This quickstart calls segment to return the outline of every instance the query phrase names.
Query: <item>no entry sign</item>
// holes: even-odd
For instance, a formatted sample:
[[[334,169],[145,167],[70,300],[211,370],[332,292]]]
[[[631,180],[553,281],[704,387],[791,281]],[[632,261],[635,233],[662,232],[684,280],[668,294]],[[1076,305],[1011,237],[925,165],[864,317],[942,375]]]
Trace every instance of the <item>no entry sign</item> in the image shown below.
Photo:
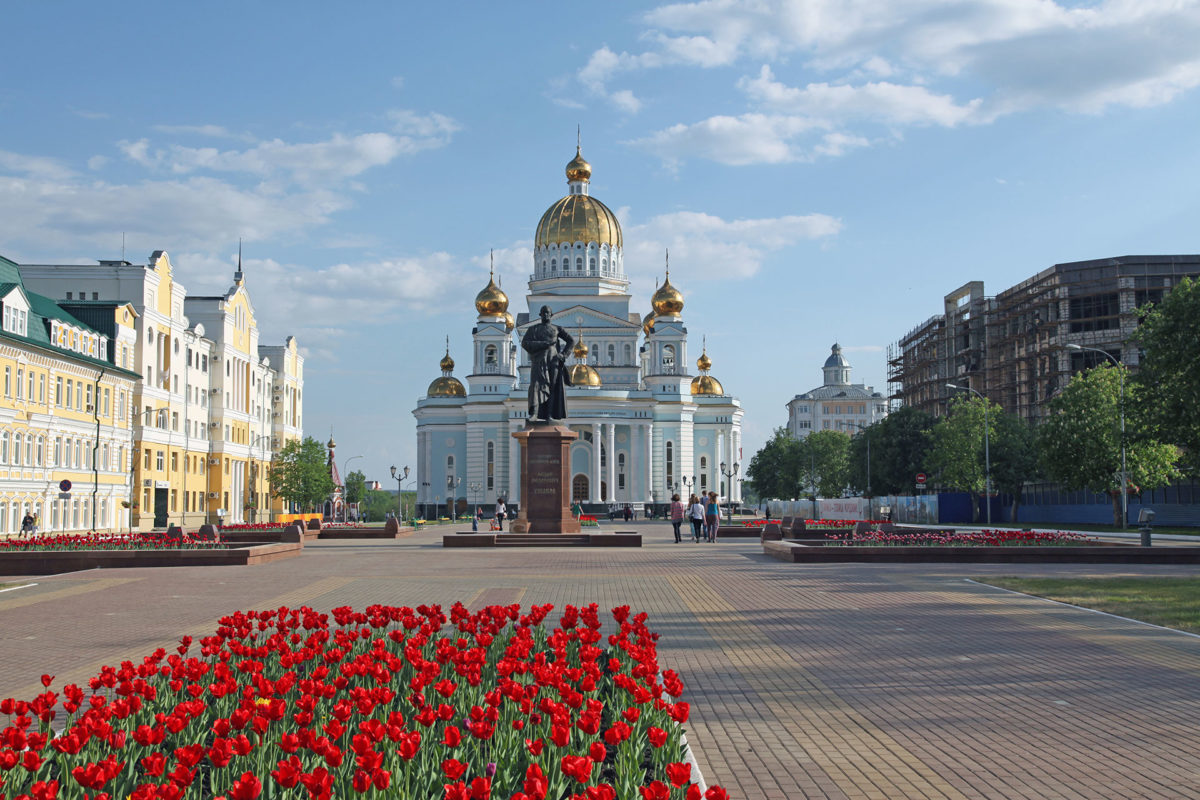
[[[926,483],[927,477],[925,473],[918,473],[915,478],[917,485],[922,485]]]

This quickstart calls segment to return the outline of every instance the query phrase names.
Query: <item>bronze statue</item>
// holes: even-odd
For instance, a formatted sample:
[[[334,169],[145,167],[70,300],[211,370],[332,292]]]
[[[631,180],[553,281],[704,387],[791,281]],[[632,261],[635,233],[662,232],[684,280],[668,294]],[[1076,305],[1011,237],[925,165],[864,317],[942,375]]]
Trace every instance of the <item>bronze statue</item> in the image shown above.
[[[530,356],[531,364],[528,400],[529,421],[547,423],[567,418],[565,386],[572,385],[565,365],[566,356],[570,351],[575,341],[566,330],[550,322],[552,314],[551,309],[544,305],[539,312],[540,322],[528,328],[522,339],[522,347]]]

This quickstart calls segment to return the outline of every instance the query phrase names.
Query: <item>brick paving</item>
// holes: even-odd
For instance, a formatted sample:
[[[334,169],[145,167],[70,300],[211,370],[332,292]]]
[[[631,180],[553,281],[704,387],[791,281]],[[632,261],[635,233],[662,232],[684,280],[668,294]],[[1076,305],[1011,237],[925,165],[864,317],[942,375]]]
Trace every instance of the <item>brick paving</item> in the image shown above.
[[[649,612],[651,627],[661,632],[661,663],[682,673],[693,708],[687,735],[708,782],[723,784],[735,797],[858,800],[904,798],[1088,798],[1200,798],[1200,638],[1012,594],[967,579],[996,575],[1197,575],[1196,566],[788,564],[765,558],[755,540],[673,544],[669,524],[644,523],[642,549],[534,549],[444,550],[439,541],[448,528],[432,528],[397,541],[314,541],[299,558],[251,567],[169,568],[94,571],[38,578],[0,578],[0,584],[37,585],[0,594],[0,697],[33,695],[43,672],[56,675],[55,684],[84,681],[102,666],[175,644],[180,635],[211,633],[218,617],[233,610],[306,604],[323,610],[342,605],[443,603],[598,603],[604,608],[625,604]]]

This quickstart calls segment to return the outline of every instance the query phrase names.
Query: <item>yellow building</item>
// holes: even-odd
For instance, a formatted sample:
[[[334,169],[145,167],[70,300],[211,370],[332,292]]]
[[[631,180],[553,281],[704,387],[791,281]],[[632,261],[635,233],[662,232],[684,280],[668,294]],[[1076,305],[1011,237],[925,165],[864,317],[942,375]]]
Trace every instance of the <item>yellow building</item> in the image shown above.
[[[0,397],[0,535],[17,533],[25,516],[35,517],[38,531],[119,530],[130,522],[124,504],[128,499],[132,438],[128,411],[139,376],[114,359],[122,346],[134,343],[137,313],[129,303],[111,304],[101,313],[91,313],[84,320],[26,286],[18,264],[0,256],[0,303],[3,307],[3,324],[0,328],[0,372],[3,382]]]
[[[227,293],[214,296],[188,296],[166,252],[156,250],[144,266],[124,261],[102,261],[97,265],[26,265],[21,268],[26,280],[70,310],[128,303],[136,314],[136,326],[127,348],[121,345],[116,357],[141,376],[134,393],[131,417],[135,453],[131,506],[135,506],[133,527],[144,530],[178,524],[190,529],[207,522],[230,524],[269,520],[269,470],[273,452],[290,436],[300,436],[303,360],[290,336],[283,348],[260,348],[255,314],[240,266]],[[276,387],[294,389],[293,429],[276,424],[285,400]],[[290,351],[294,357],[280,359],[276,370],[268,353]]]

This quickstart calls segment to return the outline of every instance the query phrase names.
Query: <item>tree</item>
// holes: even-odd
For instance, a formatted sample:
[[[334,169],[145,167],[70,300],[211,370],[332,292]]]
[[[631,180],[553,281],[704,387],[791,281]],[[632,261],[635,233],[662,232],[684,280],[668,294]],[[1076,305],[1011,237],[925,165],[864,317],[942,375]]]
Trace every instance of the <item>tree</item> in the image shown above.
[[[349,473],[344,479],[345,485],[345,493],[347,503],[361,503],[365,497],[366,489],[366,483],[365,474],[360,471],[356,470]]]
[[[867,488],[866,471],[866,439],[870,439],[870,488],[873,495],[903,494],[912,491],[916,474],[929,469],[926,458],[929,448],[929,432],[934,424],[934,418],[925,412],[909,407],[903,407],[863,430],[852,440],[850,452],[850,485],[863,492]]]
[[[1121,483],[1120,372],[1116,367],[1104,365],[1075,375],[1061,394],[1049,403],[1050,415],[1038,429],[1038,446],[1041,463],[1048,476],[1070,490],[1084,489],[1107,493],[1112,497],[1114,524],[1123,527],[1120,496]],[[1125,439],[1125,451],[1130,491],[1161,486],[1178,477],[1179,449],[1174,445],[1153,439],[1144,431],[1133,430]],[[1127,409],[1141,402],[1145,391],[1137,384],[1126,383],[1125,402]]]
[[[818,430],[811,433],[801,441],[798,456],[800,492],[811,492],[814,485],[820,497],[840,497],[847,486],[850,474],[849,467],[850,435],[834,430]]]
[[[948,415],[937,422],[930,435],[929,467],[941,485],[969,493],[977,497],[986,490],[985,423],[986,417],[987,445],[995,440],[996,417],[1000,412],[1000,407],[984,398],[973,395],[968,398],[958,397],[951,401]],[[977,520],[980,505],[977,501],[974,514]]]
[[[1163,441],[1177,445],[1183,449],[1187,467],[1194,473],[1200,471],[1200,395],[1200,362],[1196,350],[1200,337],[1200,280],[1185,278],[1158,304],[1149,308],[1135,336],[1143,350],[1136,382],[1140,390],[1140,402],[1127,405],[1127,415],[1137,419],[1139,427]]]
[[[296,507],[309,511],[325,501],[332,493],[335,486],[326,462],[324,446],[313,437],[306,437],[303,441],[293,440],[286,443],[274,460],[271,470],[271,489],[273,495]]]
[[[746,471],[747,479],[751,481],[755,492],[762,499],[790,499],[798,497],[798,458],[801,444],[784,428],[780,427],[775,430],[771,438],[751,459]]]
[[[991,443],[991,465],[993,486],[999,491],[1012,496],[1011,519],[1016,522],[1025,483],[1039,479],[1041,472],[1034,427],[1016,415],[1001,411],[994,421],[992,430],[994,438]]]
[[[365,489],[362,507],[367,519],[375,521],[383,520],[389,512],[393,514],[399,514],[399,505],[395,495],[388,491],[376,489]],[[412,509],[412,503],[409,501],[408,508]],[[411,492],[406,492],[405,495],[411,495]]]

